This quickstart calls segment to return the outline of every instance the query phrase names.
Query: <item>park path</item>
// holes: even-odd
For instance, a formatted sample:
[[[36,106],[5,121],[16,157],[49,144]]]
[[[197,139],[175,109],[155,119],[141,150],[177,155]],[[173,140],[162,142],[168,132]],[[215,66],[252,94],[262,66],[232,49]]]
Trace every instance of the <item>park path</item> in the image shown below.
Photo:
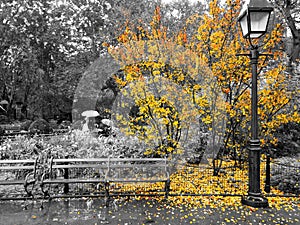
[[[197,224],[206,225],[229,224],[252,225],[291,224],[299,224],[299,219],[300,213],[298,209],[287,211],[283,209],[279,210],[275,209],[260,209],[256,210],[248,207],[243,206],[237,209],[228,209],[224,210],[208,208],[188,208],[183,206],[171,207],[166,203],[159,203],[153,200],[142,200],[138,201],[134,200],[123,200],[113,203],[109,208],[105,208],[103,200],[97,199],[92,202],[82,199],[78,200],[56,200],[44,202],[44,209],[40,209],[41,201],[28,202],[27,209],[24,209],[24,202],[0,202],[0,225],[54,225],[58,224],[81,225],[81,224],[90,225],[108,224],[117,225],[126,225],[133,224],[137,225],[146,224],[174,225]]]

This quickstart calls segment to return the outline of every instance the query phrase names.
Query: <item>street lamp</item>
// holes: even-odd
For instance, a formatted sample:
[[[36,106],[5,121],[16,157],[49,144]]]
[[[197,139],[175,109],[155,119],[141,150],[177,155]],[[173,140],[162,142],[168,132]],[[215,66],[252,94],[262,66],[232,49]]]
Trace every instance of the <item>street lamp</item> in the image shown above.
[[[249,172],[248,195],[242,198],[242,204],[254,207],[268,207],[268,200],[262,196],[260,188],[260,154],[261,150],[260,145],[260,141],[258,137],[258,115],[257,110],[258,106],[257,87],[257,68],[258,60],[259,56],[264,54],[260,54],[258,50],[258,46],[252,44],[252,39],[256,39],[261,37],[267,32],[267,28],[269,23],[270,15],[273,10],[273,8],[271,4],[265,0],[249,0],[244,6],[238,18],[242,31],[243,37],[248,39],[251,46],[250,50],[250,54],[240,54],[249,56],[252,70],[251,104],[251,138],[249,148],[248,147],[249,152],[248,156],[249,166]]]

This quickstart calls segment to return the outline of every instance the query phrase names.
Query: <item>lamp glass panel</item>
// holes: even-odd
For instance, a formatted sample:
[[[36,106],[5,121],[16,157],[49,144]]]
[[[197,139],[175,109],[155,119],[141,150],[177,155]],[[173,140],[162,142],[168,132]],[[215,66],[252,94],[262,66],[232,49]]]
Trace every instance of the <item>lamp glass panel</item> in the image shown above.
[[[246,14],[240,19],[240,23],[242,31],[244,38],[249,32],[248,27],[247,14]]]
[[[255,38],[259,38],[265,33],[250,33],[249,38],[252,38],[250,39]]]
[[[252,12],[254,11],[250,12],[250,28],[251,32],[262,32],[261,34],[265,33],[267,29],[268,22],[270,13],[268,12]]]

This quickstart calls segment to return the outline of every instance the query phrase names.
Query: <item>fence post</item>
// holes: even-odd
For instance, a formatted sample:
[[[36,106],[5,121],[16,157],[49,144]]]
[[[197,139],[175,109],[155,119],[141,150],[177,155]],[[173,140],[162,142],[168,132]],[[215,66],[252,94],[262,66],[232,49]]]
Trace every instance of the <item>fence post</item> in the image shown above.
[[[64,168],[64,179],[67,180],[69,179],[69,172],[68,168]],[[69,184],[68,183],[64,183],[64,189],[63,190],[64,194],[67,194],[69,191]],[[66,164],[68,164],[67,161]],[[67,156],[66,158],[68,158]]]
[[[110,198],[109,193],[109,181],[106,181],[104,185],[105,185],[105,203],[106,207],[109,207],[109,202]]]
[[[265,187],[265,192],[270,193],[270,154],[268,153],[266,153],[267,158],[266,159],[266,172]]]

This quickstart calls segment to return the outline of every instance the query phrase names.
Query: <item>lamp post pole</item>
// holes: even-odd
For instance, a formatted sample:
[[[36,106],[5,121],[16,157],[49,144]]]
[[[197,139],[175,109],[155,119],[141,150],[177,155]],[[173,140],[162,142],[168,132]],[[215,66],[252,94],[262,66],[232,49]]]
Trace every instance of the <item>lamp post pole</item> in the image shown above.
[[[248,39],[251,45],[250,54],[238,54],[249,56],[252,70],[251,103],[251,138],[248,150],[248,156],[249,170],[248,195],[242,198],[242,203],[254,207],[268,207],[268,200],[262,196],[260,188],[260,153],[261,155],[260,141],[258,135],[258,108],[257,71],[258,58],[262,55],[268,55],[266,54],[260,54],[258,50],[258,46],[252,44],[252,39],[257,39],[261,37],[266,33],[271,13],[273,10],[273,6],[266,0],[246,0],[245,4],[240,13],[238,20],[241,26],[243,37]]]
[[[261,152],[260,145],[260,141],[258,138],[258,105],[257,82],[257,66],[258,62],[259,54],[257,47],[253,47],[250,51],[251,53],[250,57],[250,61],[252,69],[252,76],[251,99],[251,117],[251,137],[249,149],[249,194],[256,196],[260,196],[260,150]]]
[[[251,137],[250,144],[248,150],[248,163],[249,168],[248,175],[249,179],[248,186],[248,196],[242,198],[242,203],[254,207],[267,207],[268,203],[267,199],[262,196],[260,186],[260,157],[261,153],[260,142],[258,135],[258,101],[257,78],[257,67],[259,55],[258,47],[253,45],[248,56],[250,57],[252,77],[251,96]]]

